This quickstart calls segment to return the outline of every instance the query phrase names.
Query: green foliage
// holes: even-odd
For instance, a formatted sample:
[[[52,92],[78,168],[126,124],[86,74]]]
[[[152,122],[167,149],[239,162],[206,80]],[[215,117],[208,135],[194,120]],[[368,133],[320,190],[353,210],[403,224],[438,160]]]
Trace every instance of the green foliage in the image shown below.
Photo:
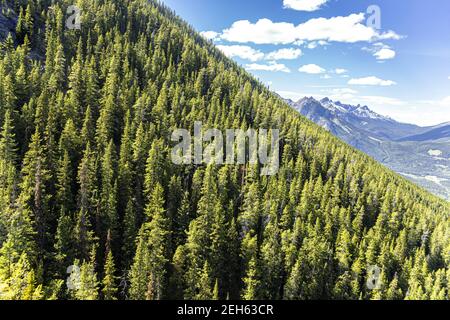
[[[114,259],[111,250],[109,250],[107,255],[105,264],[104,269],[104,277],[102,283],[103,287],[102,291],[104,300],[117,300],[117,297],[116,297],[118,289],[117,288],[115,272],[116,272],[115,268]]]
[[[15,36],[7,37],[0,47],[0,299],[227,299],[449,299],[450,269],[449,204],[429,194],[356,151],[305,119],[194,31],[168,8],[154,0],[78,0],[77,4],[82,10],[82,30],[64,30],[64,12],[70,1],[30,1],[26,3],[6,0],[19,14]],[[202,121],[204,128],[237,129],[260,128],[281,130],[280,170],[276,176],[262,177],[260,165],[174,165],[170,160],[171,147],[170,134],[176,128],[193,129],[194,121]],[[66,269],[73,264],[79,267],[79,276],[71,275],[74,288],[66,288]],[[375,289],[368,286],[373,266],[380,268]]]

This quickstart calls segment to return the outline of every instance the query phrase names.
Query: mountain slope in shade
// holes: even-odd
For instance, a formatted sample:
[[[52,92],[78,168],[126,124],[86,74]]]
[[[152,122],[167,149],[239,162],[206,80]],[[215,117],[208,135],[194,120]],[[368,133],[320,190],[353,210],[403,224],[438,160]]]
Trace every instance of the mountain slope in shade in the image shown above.
[[[356,105],[358,106],[348,105],[325,98],[319,101],[311,97],[305,97],[297,102],[286,100],[292,107],[308,118],[351,145],[370,155],[378,161],[439,196],[450,199],[450,122],[430,127],[420,127],[416,125],[400,123],[388,117],[382,116],[371,110],[366,106]]]

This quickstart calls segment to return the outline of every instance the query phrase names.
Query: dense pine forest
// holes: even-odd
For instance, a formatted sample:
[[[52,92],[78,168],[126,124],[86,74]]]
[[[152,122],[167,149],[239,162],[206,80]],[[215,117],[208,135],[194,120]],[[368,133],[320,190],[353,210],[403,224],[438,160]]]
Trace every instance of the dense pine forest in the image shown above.
[[[305,119],[181,20],[168,8],[152,0],[0,0],[2,15],[15,21],[16,27],[0,44],[0,299],[149,299],[450,299],[450,206],[403,179]],[[259,165],[174,165],[170,158],[173,145],[170,134],[177,128],[193,129],[194,121],[203,121],[204,127],[224,129],[280,128],[280,170],[275,176],[261,176]],[[81,30],[66,28],[67,8],[74,4],[82,10]]]

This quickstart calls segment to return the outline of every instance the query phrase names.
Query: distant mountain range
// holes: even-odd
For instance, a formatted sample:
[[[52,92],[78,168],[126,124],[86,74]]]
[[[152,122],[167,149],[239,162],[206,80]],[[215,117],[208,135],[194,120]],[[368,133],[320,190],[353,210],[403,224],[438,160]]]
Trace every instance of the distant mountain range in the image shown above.
[[[388,117],[377,114],[366,106],[358,105],[348,105],[325,98],[319,101],[311,97],[307,97],[295,102],[286,98],[285,101],[302,114],[351,145],[366,153],[388,167],[439,196],[450,199],[450,122],[430,127],[420,127],[416,125],[400,123]]]

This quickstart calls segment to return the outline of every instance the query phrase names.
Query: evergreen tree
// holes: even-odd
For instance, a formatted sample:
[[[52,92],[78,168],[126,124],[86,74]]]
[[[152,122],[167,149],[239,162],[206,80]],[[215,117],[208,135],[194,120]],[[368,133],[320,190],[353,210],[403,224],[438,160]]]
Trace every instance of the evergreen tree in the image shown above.
[[[117,238],[118,226],[117,199],[117,180],[115,170],[115,153],[112,139],[109,143],[101,161],[101,184],[102,188],[100,194],[100,220],[103,226],[98,226],[100,229],[102,239],[106,240],[106,234],[109,229],[111,235],[111,239],[114,243]]]
[[[102,291],[104,300],[117,300],[116,296],[118,289],[117,289],[115,273],[116,272],[115,267],[113,255],[111,250],[109,250],[106,256],[106,260],[104,270],[104,277],[102,283],[103,286]]]
[[[167,217],[165,215],[163,189],[158,183],[150,196],[149,202],[145,211],[148,222],[144,223],[139,233],[139,241],[137,251],[131,271],[131,285],[130,292],[133,299],[140,299],[159,300],[163,298],[165,293],[164,290],[167,281],[168,247],[169,234]]]
[[[80,268],[79,281],[78,285],[74,294],[74,298],[78,300],[97,300],[99,295],[98,290],[98,286],[99,286],[95,269],[95,265],[94,250],[92,251],[90,260],[83,262]]]
[[[12,8],[17,15],[16,28],[0,44],[0,298],[13,299],[253,299],[448,299],[450,282],[448,220],[449,205],[394,174],[363,154],[352,149],[305,119],[235,63],[227,58],[164,5],[155,0],[115,1],[78,1],[83,11],[83,29],[70,32],[64,28],[66,1],[42,1],[2,0],[3,16]],[[192,131],[195,121],[201,121],[205,128],[263,128],[280,130],[280,165],[276,176],[263,176],[258,164],[212,165],[174,165],[170,160],[170,133],[179,127]],[[378,278],[379,289],[371,290],[366,285],[374,268],[381,271]],[[67,267],[72,264],[71,290],[64,291]]]
[[[254,256],[250,261],[248,269],[246,275],[244,279],[244,289],[242,299],[247,300],[257,300],[261,299],[261,277],[257,259]]]
[[[95,158],[88,143],[79,167],[78,176],[78,181],[80,186],[79,191],[79,210],[76,219],[75,234],[78,254],[80,258],[87,259],[90,251],[95,240],[95,236],[92,229],[92,222],[95,216],[98,203],[97,195],[98,191],[97,186],[97,174]]]
[[[9,217],[14,206],[18,191],[17,188],[16,158],[16,147],[14,131],[11,117],[11,113],[8,109],[5,114],[5,118],[0,137],[0,245],[4,241],[8,231],[8,227]]]

